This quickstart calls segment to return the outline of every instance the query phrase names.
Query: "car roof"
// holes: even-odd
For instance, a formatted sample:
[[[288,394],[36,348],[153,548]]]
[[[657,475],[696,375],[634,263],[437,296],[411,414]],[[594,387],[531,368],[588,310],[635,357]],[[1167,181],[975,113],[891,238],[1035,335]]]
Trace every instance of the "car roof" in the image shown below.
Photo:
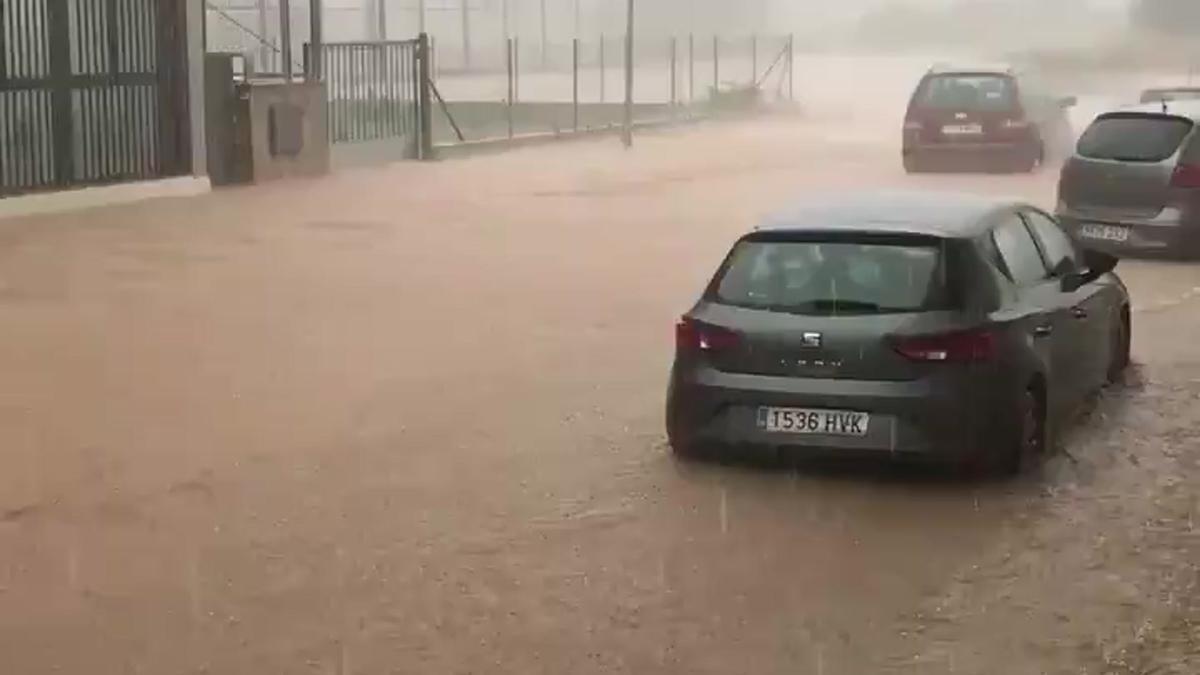
[[[1187,99],[1185,100],[1159,101],[1129,105],[1105,112],[1102,116],[1107,115],[1127,113],[1139,113],[1157,115],[1169,115],[1189,119],[1194,122],[1200,123],[1200,100]]]
[[[759,233],[807,233],[827,231],[849,231],[927,235],[942,238],[970,238],[986,232],[990,215],[1000,211],[1026,207],[1025,203],[1016,200],[967,194],[924,191],[847,192],[839,195],[824,195],[803,200],[766,218],[754,232]]]
[[[1143,90],[1143,93],[1169,93],[1173,92],[1194,93],[1200,93],[1200,86],[1158,86],[1156,87],[1150,87]]]
[[[932,66],[927,73],[931,75],[978,74],[1016,75],[1016,71],[1012,65],[1001,63],[939,63]]]

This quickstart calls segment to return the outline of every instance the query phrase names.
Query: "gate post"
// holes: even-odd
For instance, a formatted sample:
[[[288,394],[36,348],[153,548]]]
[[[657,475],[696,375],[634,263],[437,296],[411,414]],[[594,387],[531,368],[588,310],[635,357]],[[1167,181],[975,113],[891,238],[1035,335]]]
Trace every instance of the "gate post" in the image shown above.
[[[282,74],[286,82],[291,83],[293,79],[294,71],[292,60],[291,28],[291,17],[290,8],[291,0],[281,0],[278,7],[280,27],[280,55],[282,62]]]
[[[513,76],[514,100],[519,102],[520,98],[520,37],[513,37]]]
[[[506,67],[507,85],[506,112],[508,136],[511,139],[514,135],[514,98],[515,92],[513,67],[514,65],[514,42],[512,37],[506,38]]]
[[[677,38],[673,36],[670,39],[670,102],[673,113],[678,105],[677,84]]]
[[[788,43],[787,47],[788,51],[788,86],[787,84],[789,102],[795,102],[794,87],[794,75],[795,53],[795,36],[792,34],[788,36]]]
[[[418,158],[422,160],[433,160],[433,147],[432,128],[430,42],[428,33],[421,33],[418,38],[417,47],[417,73],[419,126],[418,137]]]
[[[713,65],[714,99],[720,91],[720,37],[717,35],[713,35]]]
[[[313,81],[319,81],[323,79],[324,42],[323,37],[323,0],[310,0],[310,39],[306,53],[306,79]]]
[[[751,64],[752,62],[750,84],[752,86],[757,84],[759,75],[758,70],[758,39],[757,32],[751,36]]]
[[[190,135],[190,148],[185,162],[190,162],[190,166],[179,167],[182,174],[188,167],[193,176],[203,176],[208,174],[208,159],[206,122],[205,83],[205,30],[206,24],[204,7],[189,5],[184,13],[186,44],[186,67],[187,89],[181,93],[187,106],[187,129]]]
[[[579,108],[580,104],[579,97],[579,38],[577,37],[572,40],[573,101],[573,128],[575,132],[579,132]]]
[[[71,184],[75,179],[74,148],[77,140],[74,136],[73,115],[73,105],[70,84],[72,74],[71,51],[71,17],[66,3],[60,2],[46,5],[48,30],[49,70],[50,79],[53,84],[50,97],[52,115],[50,125],[53,130],[53,151],[54,185],[61,187]],[[17,24],[17,31],[22,29],[21,24]]]
[[[602,104],[606,103],[606,70],[605,47],[605,35],[601,34],[599,40],[599,56],[600,84],[599,88],[600,102]]]
[[[688,41],[688,57],[689,61],[688,68],[688,101],[689,105],[694,103],[695,99],[695,35],[689,32]]]

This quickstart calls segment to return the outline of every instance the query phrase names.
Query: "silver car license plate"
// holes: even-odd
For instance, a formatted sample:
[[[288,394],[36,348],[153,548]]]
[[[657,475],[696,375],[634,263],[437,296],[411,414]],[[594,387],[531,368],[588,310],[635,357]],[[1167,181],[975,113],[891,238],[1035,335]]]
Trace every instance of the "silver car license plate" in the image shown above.
[[[961,124],[959,125],[946,125],[942,127],[942,133],[947,136],[961,136],[980,135],[984,132],[981,124]]]
[[[1080,236],[1084,238],[1091,239],[1118,242],[1126,242],[1129,237],[1129,228],[1121,226],[1089,223],[1090,224],[1083,224],[1080,229]]]
[[[761,407],[758,411],[758,422],[760,427],[769,432],[782,433],[846,436],[866,436],[871,415],[863,412],[837,410],[770,407]]]

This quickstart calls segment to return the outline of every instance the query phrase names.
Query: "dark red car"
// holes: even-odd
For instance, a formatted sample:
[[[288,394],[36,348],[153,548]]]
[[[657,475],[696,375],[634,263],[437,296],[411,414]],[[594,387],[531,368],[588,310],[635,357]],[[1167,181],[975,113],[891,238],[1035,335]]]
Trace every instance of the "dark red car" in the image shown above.
[[[1076,103],[1076,98],[1053,95],[1032,76],[1007,67],[959,67],[939,66],[930,70],[920,81],[910,101],[903,128],[903,162],[907,172],[978,170],[1032,172],[1052,157],[1065,152],[1074,140],[1066,111]]]

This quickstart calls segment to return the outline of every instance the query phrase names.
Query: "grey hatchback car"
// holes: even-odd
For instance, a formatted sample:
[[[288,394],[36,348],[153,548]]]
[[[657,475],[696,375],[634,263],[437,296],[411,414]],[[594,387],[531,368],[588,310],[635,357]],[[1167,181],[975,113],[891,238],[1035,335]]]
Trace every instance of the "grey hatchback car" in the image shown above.
[[[1116,258],[1078,249],[1052,217],[1027,204],[969,196],[916,193],[886,193],[827,198],[779,215],[737,241],[695,306],[679,321],[666,410],[668,438],[676,455],[691,456],[715,447],[759,446],[795,448],[817,454],[943,461],[1010,473],[1044,449],[1063,419],[1088,395],[1119,375],[1129,361],[1131,327],[1128,292],[1113,270]]]
[[[1118,254],[1159,254],[1174,257],[1194,257],[1200,254],[1200,131],[1200,101],[1174,101],[1136,106],[1100,115],[1081,136],[1074,154],[1063,166],[1059,182],[1057,215],[1070,234],[1088,246]]]

